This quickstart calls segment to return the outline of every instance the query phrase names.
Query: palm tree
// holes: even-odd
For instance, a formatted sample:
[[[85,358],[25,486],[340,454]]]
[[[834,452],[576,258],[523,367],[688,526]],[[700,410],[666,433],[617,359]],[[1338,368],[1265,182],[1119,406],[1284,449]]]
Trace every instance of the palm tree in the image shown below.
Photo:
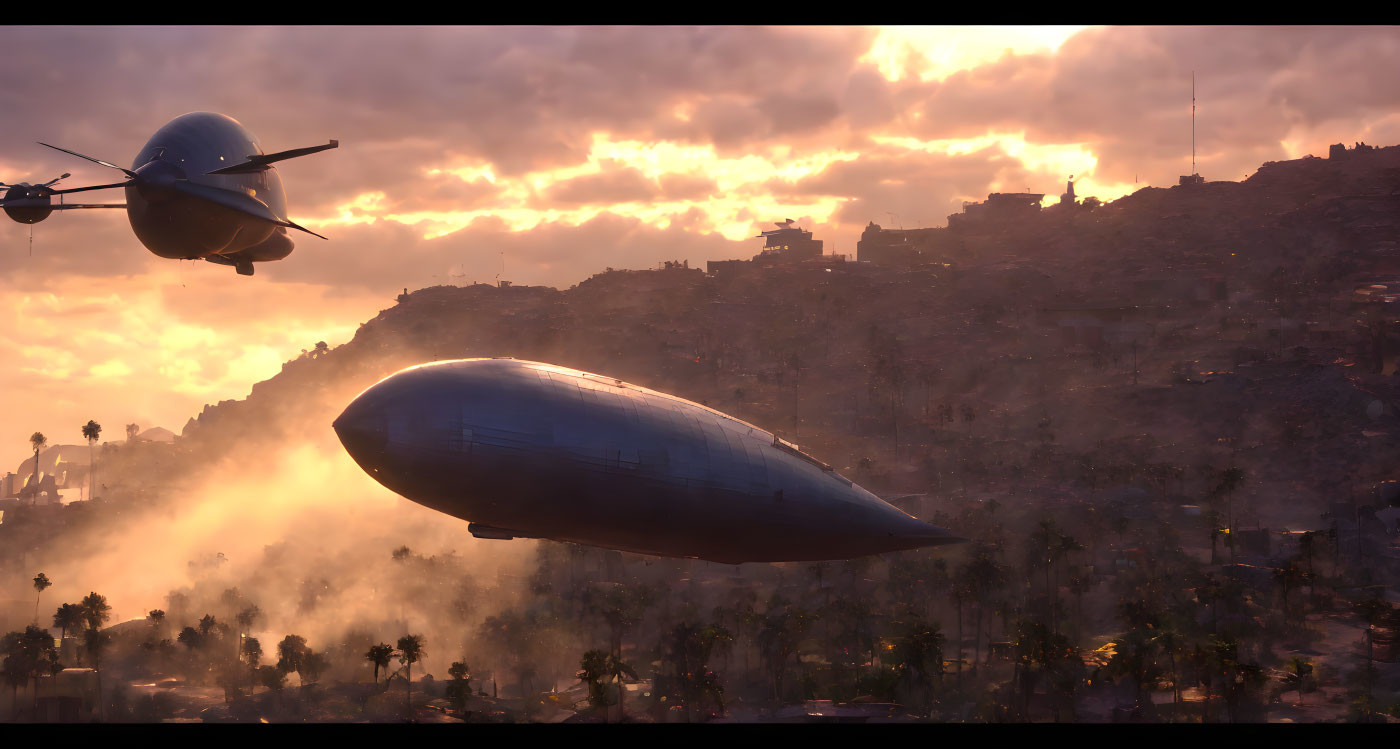
[[[80,604],[84,621],[90,630],[99,629],[110,617],[111,608],[105,597],[94,592],[91,593],[83,598]]]
[[[688,720],[693,720],[702,696],[708,694],[723,708],[722,697],[723,691],[714,672],[708,665],[716,644],[732,642],[732,634],[723,626],[716,624],[697,626],[686,620],[672,628],[668,638],[669,652],[665,654],[665,659],[670,661],[681,689],[681,696],[685,706]]]
[[[1008,570],[997,562],[990,547],[980,544],[973,548],[971,559],[960,569],[959,576],[965,583],[970,601],[976,604],[977,614],[974,632],[974,655],[973,664],[975,670],[980,654],[981,628],[984,609],[994,594],[1006,586],[1009,580]]]
[[[21,633],[16,631],[5,634],[0,640],[0,656],[4,656],[4,666],[3,675],[5,682],[12,687],[11,713],[10,718],[14,720],[18,719],[17,691],[19,686],[23,685],[29,680],[32,666],[27,657]]]
[[[101,668],[101,658],[102,652],[110,640],[110,636],[96,628],[90,628],[84,634],[84,648],[91,659],[97,680],[99,719],[105,721],[105,713],[102,695]]]
[[[1147,627],[1133,628],[1116,638],[1116,650],[1108,665],[1109,672],[1115,675],[1127,676],[1134,685],[1135,704],[1142,705],[1144,701],[1144,688],[1154,682],[1161,674],[1155,662],[1159,644],[1149,624]]]
[[[33,497],[37,500],[38,492],[39,470],[39,453],[47,444],[47,438],[40,432],[36,432],[31,435],[30,440],[34,453],[34,465],[31,486],[33,493]]]
[[[907,675],[920,690],[926,690],[931,686],[929,676],[934,675],[941,681],[943,673],[943,647],[945,639],[937,623],[931,623],[918,618],[905,624],[905,633],[895,646],[893,656],[901,675]]]
[[[162,630],[165,617],[165,611],[159,609],[155,609],[148,612],[148,616],[151,620],[156,631],[156,636],[159,640],[163,634]]]
[[[95,475],[95,465],[93,459],[93,447],[101,432],[101,426],[93,420],[89,420],[81,429],[81,433],[88,443],[90,455],[89,468],[89,477],[88,500],[94,499]]]
[[[1180,629],[1176,619],[1168,618],[1162,625],[1156,638],[1157,643],[1163,653],[1167,653],[1173,686],[1173,722],[1178,718],[1177,712],[1180,708],[1181,700],[1181,686],[1177,660],[1177,655],[1185,653],[1185,637]]]
[[[424,653],[424,639],[422,635],[407,635],[398,639],[397,646],[399,653],[399,659],[406,669],[406,705],[408,709],[410,721],[412,719],[411,694],[411,664],[420,661]]]
[[[799,609],[791,609],[785,607],[781,610],[764,616],[757,635],[757,639],[760,651],[764,656],[773,678],[773,689],[774,701],[781,706],[783,695],[782,685],[788,659],[796,650],[800,639],[807,630],[811,621],[810,615]]]
[[[395,652],[394,647],[386,643],[382,643],[371,646],[364,657],[374,665],[374,679],[377,686],[378,672],[382,669],[387,673],[390,660]]]
[[[61,629],[61,641],[66,638],[66,631],[70,628],[76,629],[84,623],[85,619],[82,606],[69,603],[64,603],[59,606],[53,617],[53,626]]]
[[[1245,481],[1245,475],[1242,469],[1235,467],[1230,467],[1220,473],[1217,485],[1212,492],[1216,496],[1224,496],[1227,505],[1226,520],[1227,531],[1230,535],[1227,540],[1229,543],[1231,564],[1235,559],[1234,548],[1235,530],[1233,519],[1232,500],[1234,494]]]
[[[36,601],[34,619],[35,623],[38,624],[38,613],[40,597],[42,593],[46,588],[51,587],[52,584],[44,573],[40,572],[33,579],[33,585],[36,590]]]
[[[612,653],[601,650],[590,650],[583,655],[577,677],[587,684],[591,704],[596,708],[603,708],[614,704],[618,705],[618,713],[622,713],[623,684],[622,677],[626,675],[636,679],[636,673],[631,665],[615,657]],[[611,682],[617,684],[617,700],[615,704],[610,700],[605,684]]]
[[[30,625],[22,632],[10,632],[0,639],[0,654],[5,660],[4,672],[6,681],[12,686],[12,719],[17,718],[17,688],[32,679],[35,683],[35,698],[37,707],[37,679],[46,671],[53,673],[52,665],[56,662],[53,655],[53,641],[50,634],[37,626]]]

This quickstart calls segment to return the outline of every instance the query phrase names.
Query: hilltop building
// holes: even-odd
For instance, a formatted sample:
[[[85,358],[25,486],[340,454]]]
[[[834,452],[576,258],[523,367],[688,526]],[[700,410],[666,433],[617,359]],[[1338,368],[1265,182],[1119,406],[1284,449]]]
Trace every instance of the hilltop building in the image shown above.
[[[845,262],[845,255],[824,255],[823,250],[823,241],[814,239],[811,231],[804,230],[797,226],[793,220],[789,219],[776,223],[777,229],[763,232],[757,238],[766,239],[763,248],[750,260],[731,260],[707,261],[707,273],[714,275],[739,271],[747,267],[786,265],[816,261]]]
[[[1027,193],[991,193],[985,202],[964,202],[962,212],[948,216],[948,229],[992,226],[1011,223],[1036,215],[1040,212],[1044,194],[1025,192]]]
[[[779,262],[798,261],[818,257],[823,254],[823,241],[812,239],[812,232],[804,230],[796,226],[791,218],[775,224],[780,228],[760,233],[759,238],[766,239],[765,246],[755,258],[755,262]]]
[[[872,221],[865,228],[857,245],[857,261],[895,267],[910,267],[947,262],[949,258],[956,256],[956,239],[945,228],[924,228],[905,230],[886,229]]]
[[[1354,146],[1350,151],[1345,147],[1344,143],[1332,144],[1329,148],[1329,160],[1341,158],[1346,158],[1348,154],[1357,155],[1376,150],[1373,146],[1368,145],[1363,142],[1354,142]]]
[[[85,491],[88,472],[89,448],[85,445],[51,445],[39,453],[39,470],[37,487],[31,486],[34,476],[34,456],[25,459],[14,472],[6,473],[0,481],[0,497],[11,498],[34,499],[40,503],[58,503],[62,497],[59,490]]]
[[[1060,197],[1059,205],[1064,206],[1073,206],[1076,201],[1076,196],[1074,190],[1074,185],[1073,176],[1072,174],[1067,182],[1066,191]]]

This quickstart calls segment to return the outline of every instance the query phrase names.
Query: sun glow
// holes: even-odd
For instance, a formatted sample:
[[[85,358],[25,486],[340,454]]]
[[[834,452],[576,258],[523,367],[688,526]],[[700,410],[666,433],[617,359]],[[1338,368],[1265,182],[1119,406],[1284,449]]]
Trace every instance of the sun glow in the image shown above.
[[[892,82],[915,75],[922,81],[941,80],[957,72],[994,61],[1007,53],[1021,55],[1045,51],[1054,52],[1070,37],[1088,27],[1084,26],[896,26],[881,28],[870,49],[859,61],[876,65],[883,76]]]
[[[358,224],[383,219],[421,228],[425,239],[442,237],[464,229],[480,218],[491,217],[501,220],[513,231],[527,231],[546,222],[577,226],[605,213],[634,218],[664,230],[682,217],[695,211],[701,217],[686,224],[702,233],[718,233],[731,240],[750,238],[760,217],[797,214],[818,222],[827,221],[846,198],[839,196],[815,196],[805,201],[781,200],[768,194],[764,184],[770,180],[792,181],[820,173],[834,163],[858,159],[859,153],[839,149],[794,155],[789,147],[773,147],[765,153],[723,158],[712,145],[690,145],[664,141],[614,140],[606,133],[594,133],[587,161],[554,169],[531,172],[517,177],[499,177],[491,164],[431,167],[424,172],[429,177],[453,176],[469,183],[485,180],[501,189],[493,205],[470,210],[389,212],[384,193],[366,193],[336,207],[335,216],[304,221],[311,226]],[[671,176],[702,183],[712,180],[713,186],[705,196],[666,200],[664,194],[652,199],[611,202],[599,201],[561,207],[548,205],[549,190],[575,179],[598,176],[626,168],[635,169],[661,193],[660,180]]]
[[[1133,192],[1142,185],[1097,180],[1094,175],[1099,159],[1084,143],[1052,144],[1034,143],[1026,140],[1024,131],[1013,133],[990,133],[974,138],[924,141],[908,136],[875,135],[870,138],[878,144],[953,156],[969,154],[994,147],[1029,170],[1053,177],[1055,188],[1048,190],[1041,204],[1046,205],[1057,203],[1064,182],[1073,174],[1078,197],[1094,196],[1105,203]],[[1008,184],[996,179],[989,187],[989,192],[1019,192],[1029,186]],[[982,200],[984,196],[965,196],[964,200]]]

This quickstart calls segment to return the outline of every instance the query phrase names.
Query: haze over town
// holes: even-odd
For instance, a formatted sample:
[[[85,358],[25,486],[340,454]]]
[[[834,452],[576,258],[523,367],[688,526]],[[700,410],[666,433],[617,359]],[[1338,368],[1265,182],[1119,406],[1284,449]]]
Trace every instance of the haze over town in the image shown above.
[[[43,76],[0,70],[0,97],[18,117],[0,144],[0,181],[104,183],[115,173],[37,145],[40,140],[125,165],[158,126],[188,111],[226,112],[256,134],[267,152],[339,140],[336,151],[278,163],[291,219],[317,233],[249,278],[212,263],[155,258],[133,235],[124,211],[59,212],[30,226],[0,223],[0,341],[12,355],[0,378],[0,639],[6,720],[207,721],[1390,721],[1400,719],[1400,592],[1400,384],[1400,137],[1400,31],[1385,27],[1042,27],[2,28],[0,41],[13,56],[47,59]],[[862,487],[968,543],[835,560],[731,565],[537,539],[398,493],[332,422],[372,384],[413,364],[476,357],[511,357],[602,374],[740,418],[814,474]]]

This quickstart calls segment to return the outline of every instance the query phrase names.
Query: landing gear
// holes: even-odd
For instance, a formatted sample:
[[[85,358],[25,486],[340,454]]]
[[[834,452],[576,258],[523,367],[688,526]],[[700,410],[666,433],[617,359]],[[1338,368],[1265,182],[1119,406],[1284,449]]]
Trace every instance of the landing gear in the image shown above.
[[[235,269],[237,274],[241,275],[250,276],[254,275],[254,267],[251,261],[244,260],[234,264]]]

